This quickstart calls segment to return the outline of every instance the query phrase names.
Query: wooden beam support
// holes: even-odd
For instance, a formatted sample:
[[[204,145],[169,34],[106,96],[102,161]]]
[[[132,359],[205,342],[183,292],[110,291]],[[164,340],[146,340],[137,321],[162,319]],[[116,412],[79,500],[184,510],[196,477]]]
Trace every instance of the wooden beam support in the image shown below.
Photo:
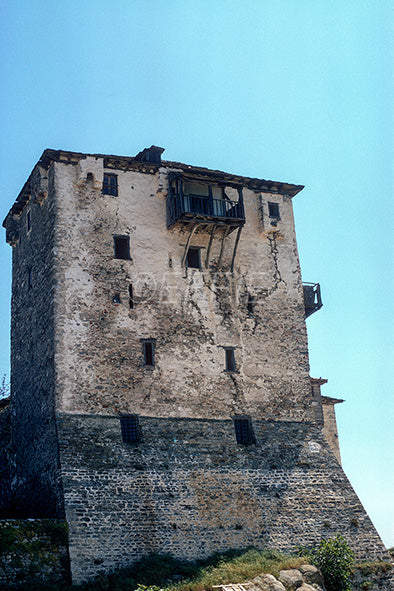
[[[221,245],[221,248],[218,262],[218,266],[220,266],[222,258],[224,247],[224,242],[230,230],[230,227],[228,226],[227,225],[223,234]]]
[[[242,230],[242,226],[238,228],[236,239],[235,241],[233,253],[231,265],[231,273],[233,273],[236,253]]]
[[[214,224],[211,231],[210,238],[206,255],[205,266],[205,268],[208,268],[209,264],[209,259],[211,247],[213,240],[214,234],[217,227],[217,224]]]
[[[198,224],[193,225],[192,229],[191,230],[186,244],[185,247],[184,255],[183,256],[181,266],[184,267],[190,245],[191,240],[198,226],[202,224],[196,223]]]

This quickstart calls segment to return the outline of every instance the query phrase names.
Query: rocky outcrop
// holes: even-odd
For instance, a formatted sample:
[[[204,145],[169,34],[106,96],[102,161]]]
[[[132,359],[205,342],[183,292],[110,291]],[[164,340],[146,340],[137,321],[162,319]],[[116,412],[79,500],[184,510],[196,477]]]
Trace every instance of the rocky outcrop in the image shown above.
[[[297,569],[281,570],[277,578],[270,574],[262,574],[256,577],[252,581],[252,591],[325,591],[322,575],[318,569],[312,565],[302,565]]]

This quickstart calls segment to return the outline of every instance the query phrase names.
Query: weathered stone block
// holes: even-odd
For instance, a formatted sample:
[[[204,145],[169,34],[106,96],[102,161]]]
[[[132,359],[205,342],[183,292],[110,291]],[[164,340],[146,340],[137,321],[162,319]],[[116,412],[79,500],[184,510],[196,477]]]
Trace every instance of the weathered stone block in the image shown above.
[[[289,569],[287,570],[281,570],[279,573],[279,581],[283,583],[287,589],[291,590],[291,591],[296,589],[300,587],[303,583],[303,579],[302,575],[300,571],[296,569]]]

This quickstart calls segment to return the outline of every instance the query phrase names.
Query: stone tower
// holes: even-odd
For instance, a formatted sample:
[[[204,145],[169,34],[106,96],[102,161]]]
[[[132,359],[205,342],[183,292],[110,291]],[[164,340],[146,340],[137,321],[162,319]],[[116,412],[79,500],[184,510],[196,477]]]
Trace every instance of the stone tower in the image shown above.
[[[252,546],[288,550],[298,544],[307,545],[340,531],[361,556],[382,555],[384,547],[322,433],[324,419],[319,380],[310,380],[305,318],[321,306],[319,285],[302,284],[291,200],[303,187],[285,183],[249,178],[160,159],[164,149],[153,146],[132,157],[45,150],[4,222],[13,252],[11,413],[15,467],[12,512],[25,517],[65,516],[69,526],[69,548],[74,582],[130,564],[151,553],[165,553],[186,559],[203,558],[217,551]]]

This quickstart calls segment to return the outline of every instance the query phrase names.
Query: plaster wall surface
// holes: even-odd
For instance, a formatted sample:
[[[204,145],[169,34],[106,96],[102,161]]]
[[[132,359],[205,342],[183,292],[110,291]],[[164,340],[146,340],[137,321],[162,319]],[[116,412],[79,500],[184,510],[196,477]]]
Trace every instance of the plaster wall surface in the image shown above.
[[[135,412],[153,416],[215,417],[224,418],[240,412],[270,418],[303,420],[311,415],[307,340],[303,309],[301,278],[294,229],[291,199],[278,194],[263,195],[266,211],[269,199],[280,204],[281,219],[274,229],[266,219],[265,228],[260,218],[261,195],[244,188],[246,220],[239,245],[233,275],[230,270],[236,231],[222,241],[223,233],[218,231],[212,243],[209,268],[185,269],[181,263],[189,231],[181,227],[166,228],[165,167],[155,174],[118,170],[118,196],[103,195],[92,183],[78,184],[78,166],[56,163],[57,216],[56,220],[58,277],[56,329],[57,407],[59,411],[83,413]],[[130,236],[130,260],[114,259],[113,235]],[[144,366],[141,339],[155,338],[155,367]],[[206,230],[194,234],[191,245],[200,247],[203,263],[211,234]],[[236,372],[226,372],[224,347],[235,347]],[[128,291],[132,284],[135,306],[130,310]],[[119,296],[120,304],[113,303],[114,296]]]

